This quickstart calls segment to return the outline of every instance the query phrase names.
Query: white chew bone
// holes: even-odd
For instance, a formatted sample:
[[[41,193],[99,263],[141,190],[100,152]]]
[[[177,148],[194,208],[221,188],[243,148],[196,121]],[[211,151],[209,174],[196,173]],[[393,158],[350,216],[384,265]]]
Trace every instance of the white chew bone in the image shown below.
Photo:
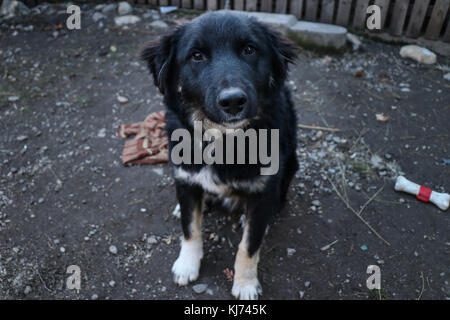
[[[411,194],[418,196],[420,189],[420,185],[410,181],[403,176],[399,176],[396,181],[395,187],[394,187],[396,191],[402,191]],[[439,193],[432,190],[429,201],[434,204],[442,210],[447,210],[449,206],[450,202],[450,195],[446,193]]]

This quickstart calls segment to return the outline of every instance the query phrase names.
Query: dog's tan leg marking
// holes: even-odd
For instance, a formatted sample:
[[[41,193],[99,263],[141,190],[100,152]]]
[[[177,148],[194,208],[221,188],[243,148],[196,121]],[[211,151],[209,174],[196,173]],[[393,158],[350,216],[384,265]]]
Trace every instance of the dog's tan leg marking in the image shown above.
[[[248,245],[248,230],[249,226],[248,221],[244,228],[244,232],[243,237],[240,243],[236,257],[234,269],[235,269],[234,280],[232,289],[232,293],[235,298],[243,300],[254,300],[258,299],[258,295],[263,293],[257,277],[257,268],[259,260],[259,250],[250,258],[247,251]]]
[[[172,271],[174,275],[174,282],[181,286],[186,285],[190,282],[195,281],[198,277],[200,268],[201,260],[203,256],[203,250],[201,229],[202,219],[202,209],[203,205],[194,209],[192,220],[190,227],[191,235],[189,239],[186,239],[183,235],[181,238],[181,249],[179,255],[172,268]]]

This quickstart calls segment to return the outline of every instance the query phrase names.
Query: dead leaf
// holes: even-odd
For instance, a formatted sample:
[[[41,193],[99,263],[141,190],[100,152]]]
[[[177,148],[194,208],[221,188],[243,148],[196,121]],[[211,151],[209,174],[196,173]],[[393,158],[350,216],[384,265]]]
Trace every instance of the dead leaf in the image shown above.
[[[354,72],[354,76],[358,78],[362,78],[365,77],[365,72],[361,70]]]

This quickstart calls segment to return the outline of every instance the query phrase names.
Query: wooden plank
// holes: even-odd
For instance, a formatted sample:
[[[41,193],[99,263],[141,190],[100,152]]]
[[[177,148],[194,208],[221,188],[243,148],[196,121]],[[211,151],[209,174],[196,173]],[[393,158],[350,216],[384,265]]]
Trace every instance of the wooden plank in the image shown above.
[[[394,6],[391,19],[390,26],[390,32],[392,35],[399,36],[403,33],[404,26],[409,6],[410,0],[396,0]]]
[[[305,20],[314,21],[318,20],[317,19],[318,8],[319,2],[318,0],[307,0],[306,3],[306,9],[305,16]]]
[[[179,0],[170,0],[170,5],[172,6],[176,6],[180,7],[180,5],[181,1]]]
[[[336,24],[344,26],[347,26],[349,22],[350,13],[352,4],[352,0],[340,0],[339,3],[338,12],[337,10]]]
[[[169,0],[159,0],[159,6],[168,6],[169,4]]]
[[[158,1],[156,0],[149,0],[145,2],[149,2],[148,3],[156,6],[158,5]],[[144,1],[142,0],[133,0],[136,2],[134,3],[139,3],[140,1]]]
[[[207,10],[217,10],[218,8],[218,1],[216,0],[207,0]]]
[[[381,11],[381,30],[383,30],[385,25],[386,19],[387,14],[389,9],[390,0],[376,0],[374,4],[379,6]]]
[[[425,38],[432,40],[436,40],[439,36],[443,27],[448,10],[450,6],[450,0],[437,0],[434,6],[429,24],[428,23],[427,29],[425,34]]]
[[[199,10],[203,10],[205,9],[204,5],[204,1],[202,0],[194,0],[194,9]],[[160,2],[163,0],[159,0]]]
[[[272,12],[272,0],[261,0],[261,11],[268,12]]]
[[[286,13],[287,11],[287,4],[288,4],[287,0],[276,0],[276,5],[275,12],[280,13]]]
[[[182,0],[182,8],[191,9],[192,7],[192,1],[190,0]]]
[[[240,11],[244,10],[244,4],[245,6],[244,0],[234,0],[233,9],[236,10],[240,10]]]
[[[245,10],[248,11],[256,11],[257,9],[257,0],[245,0]]]
[[[419,37],[426,14],[430,0],[416,0],[411,14],[410,19],[408,26],[407,33],[406,32],[407,37],[415,38]]]
[[[303,18],[302,17],[303,4],[304,0],[291,0],[290,5],[290,13],[294,15],[299,19]]]
[[[358,0],[355,7],[355,10],[353,22],[353,27],[356,29],[364,29],[366,28],[367,16],[367,9],[369,5],[369,0]]]
[[[450,21],[447,26],[447,27],[446,31],[442,40],[445,42],[450,43]]]
[[[246,11],[256,11],[257,9],[257,0],[246,0],[245,7]]]
[[[335,0],[323,0],[322,2],[322,6],[320,16],[320,22],[332,24],[333,22],[334,9],[335,5]]]

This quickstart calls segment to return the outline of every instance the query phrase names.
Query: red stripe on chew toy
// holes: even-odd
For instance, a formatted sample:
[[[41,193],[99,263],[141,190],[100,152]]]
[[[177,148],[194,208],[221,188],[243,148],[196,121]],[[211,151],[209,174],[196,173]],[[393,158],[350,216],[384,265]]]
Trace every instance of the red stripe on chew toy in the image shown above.
[[[422,186],[420,186],[419,194],[416,196],[418,200],[425,202],[429,202],[429,201],[431,194],[432,190],[429,188]]]

